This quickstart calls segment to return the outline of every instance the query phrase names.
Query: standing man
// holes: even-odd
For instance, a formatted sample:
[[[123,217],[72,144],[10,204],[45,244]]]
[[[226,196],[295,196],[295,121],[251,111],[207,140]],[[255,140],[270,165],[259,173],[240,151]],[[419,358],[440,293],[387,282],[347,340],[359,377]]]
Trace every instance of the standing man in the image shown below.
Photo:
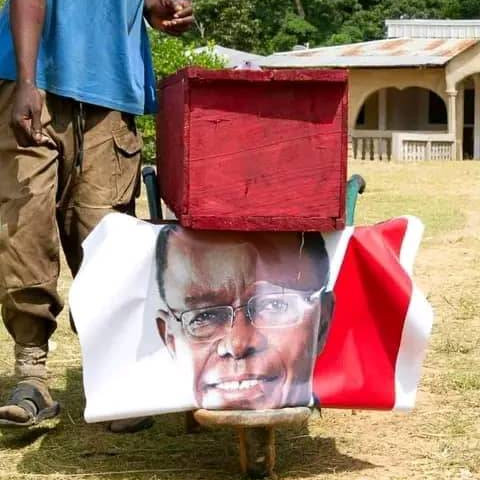
[[[155,111],[155,80],[144,17],[155,28],[173,35],[182,34],[193,22],[191,0],[11,0],[0,13],[0,298],[3,320],[15,343],[15,368],[19,383],[0,411],[0,425],[29,426],[58,415],[59,407],[48,391],[46,363],[49,339],[56,327],[56,319],[63,306],[57,291],[60,244],[63,248],[73,276],[78,272],[82,256],[81,243],[100,220],[111,211],[134,213],[135,196],[139,187],[141,140],[136,130],[134,116]]]

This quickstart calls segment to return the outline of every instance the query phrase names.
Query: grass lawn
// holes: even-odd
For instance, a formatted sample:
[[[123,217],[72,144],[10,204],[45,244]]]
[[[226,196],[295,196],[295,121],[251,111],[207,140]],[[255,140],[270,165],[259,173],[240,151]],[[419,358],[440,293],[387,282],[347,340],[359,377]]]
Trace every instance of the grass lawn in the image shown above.
[[[408,414],[324,410],[322,416],[311,420],[307,428],[279,431],[277,440],[278,474],[285,479],[365,480],[480,479],[480,162],[427,163],[406,165],[363,162],[352,162],[350,173],[361,173],[367,179],[367,191],[358,204],[357,223],[370,223],[405,214],[418,215],[426,224],[425,238],[417,261],[416,279],[434,306],[436,316],[433,335],[425,365],[416,411]],[[83,420],[83,399],[79,348],[77,338],[69,331],[67,315],[63,312],[54,340],[59,347],[51,354],[50,367],[54,395],[64,405],[60,419],[30,430],[0,433],[0,479],[136,479],[215,480],[240,479],[235,436],[231,431],[213,431],[191,436],[184,434],[182,415],[158,417],[153,430],[131,436],[117,436],[107,433],[104,425],[86,425]],[[13,346],[3,328],[0,333],[0,392],[4,398],[13,384]],[[62,295],[66,297],[71,280],[64,267],[60,285]],[[145,215],[146,203],[142,197],[140,213]]]

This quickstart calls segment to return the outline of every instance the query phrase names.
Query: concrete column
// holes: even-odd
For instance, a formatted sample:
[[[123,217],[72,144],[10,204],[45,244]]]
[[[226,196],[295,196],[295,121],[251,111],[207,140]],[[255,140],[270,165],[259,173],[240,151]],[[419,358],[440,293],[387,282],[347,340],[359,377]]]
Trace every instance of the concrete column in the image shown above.
[[[380,131],[384,131],[387,130],[387,90],[388,89],[384,88],[378,91],[378,126]]]
[[[447,91],[448,99],[448,132],[455,136],[456,134],[456,101],[457,93],[456,89]]]
[[[475,103],[474,114],[474,159],[480,160],[480,73],[473,76],[475,88],[474,98]]]
[[[459,88],[457,88],[458,93],[456,101],[456,160],[463,160],[463,147],[464,125],[464,87],[463,85]]]
[[[457,125],[457,111],[456,113],[457,107],[457,90],[447,90],[448,100],[448,131],[451,136],[456,139]],[[452,153],[452,158],[456,158],[457,152],[456,144],[455,143]]]

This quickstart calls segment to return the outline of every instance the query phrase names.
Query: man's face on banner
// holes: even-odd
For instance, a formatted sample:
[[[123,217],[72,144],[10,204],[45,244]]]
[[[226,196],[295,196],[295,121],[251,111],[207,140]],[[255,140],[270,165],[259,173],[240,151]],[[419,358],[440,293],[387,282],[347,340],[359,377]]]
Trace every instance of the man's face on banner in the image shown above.
[[[301,237],[297,234],[257,234],[192,232],[179,229],[169,234],[162,272],[164,300],[168,307],[159,313],[158,323],[159,331],[173,356],[189,355],[193,363],[194,391],[198,405],[203,408],[216,409],[266,409],[297,405],[308,405],[311,400],[311,381],[314,362],[320,342],[324,341],[327,325],[321,325],[322,300],[328,265],[328,260],[323,249],[324,258],[317,258],[302,248]],[[328,323],[329,319],[324,314],[323,321]]]

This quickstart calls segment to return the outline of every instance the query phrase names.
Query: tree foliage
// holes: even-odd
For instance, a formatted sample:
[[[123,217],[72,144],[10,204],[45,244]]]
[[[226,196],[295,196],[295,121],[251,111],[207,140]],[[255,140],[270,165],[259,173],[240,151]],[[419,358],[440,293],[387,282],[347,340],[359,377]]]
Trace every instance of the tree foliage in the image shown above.
[[[233,3],[229,0],[195,0],[196,16],[200,27],[194,36],[196,41],[212,40],[227,47],[249,50],[264,54],[275,51],[291,49],[295,45],[308,43],[313,46],[356,42],[382,38],[384,34],[384,21],[388,18],[448,18],[455,19],[480,17],[480,2],[476,0],[237,0]]]
[[[308,40],[317,33],[317,29],[307,18],[308,2],[304,0],[237,0],[233,2],[229,0],[194,0],[195,14],[198,23],[197,30],[193,35],[196,40],[204,41],[208,39],[224,46],[254,52],[263,53],[290,48],[292,44]]]
[[[259,41],[261,32],[260,21],[256,14],[256,0],[235,0],[234,2],[230,0],[202,0],[195,3],[197,23],[197,30],[194,34],[194,37],[205,41],[206,39],[213,40],[224,45],[235,45],[235,48],[248,51],[258,50],[260,46]]]

